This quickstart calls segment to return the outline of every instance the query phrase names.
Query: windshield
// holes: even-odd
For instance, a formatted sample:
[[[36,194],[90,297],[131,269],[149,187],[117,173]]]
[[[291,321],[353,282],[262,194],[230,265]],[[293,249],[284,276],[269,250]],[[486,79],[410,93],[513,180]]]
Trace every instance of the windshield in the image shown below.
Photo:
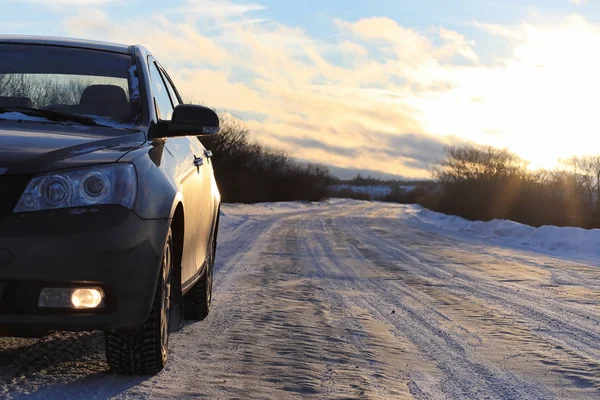
[[[133,70],[130,55],[110,52],[36,45],[0,44],[0,108],[31,108],[91,117],[100,124],[133,126],[137,121],[140,114],[138,98],[133,94],[137,93],[137,79],[131,79]],[[0,119],[15,119],[15,113],[0,114]]]

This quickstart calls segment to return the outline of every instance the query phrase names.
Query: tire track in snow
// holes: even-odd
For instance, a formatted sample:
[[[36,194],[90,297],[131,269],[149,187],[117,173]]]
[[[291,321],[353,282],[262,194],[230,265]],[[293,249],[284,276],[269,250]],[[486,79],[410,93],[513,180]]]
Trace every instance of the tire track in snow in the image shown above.
[[[370,279],[362,282],[364,291],[370,295],[363,297],[359,303],[366,304],[370,312],[376,319],[385,321],[396,328],[396,334],[410,340],[417,348],[419,353],[435,364],[438,370],[434,373],[441,375],[435,385],[429,384],[431,395],[435,398],[450,396],[456,398],[549,398],[549,393],[531,386],[524,381],[501,371],[493,371],[490,367],[467,356],[460,342],[440,328],[440,322],[430,310],[420,304],[412,304],[398,297],[398,288],[383,279]],[[343,230],[337,226],[326,236],[321,236],[320,243],[324,250],[319,261],[328,256],[330,263],[339,265],[342,258],[332,250],[349,243],[362,255],[360,264],[352,263],[363,271],[365,267],[378,268],[383,264],[377,253],[360,246],[368,243],[374,236],[364,237],[367,232],[357,218],[351,218],[352,224],[342,224]],[[381,311],[395,309],[394,315]],[[349,269],[348,276],[356,276],[355,272]],[[345,223],[345,217],[334,219]],[[412,381],[413,392],[417,385]]]
[[[561,302],[550,297],[537,296],[501,283],[480,279],[460,271],[465,269],[462,265],[458,268],[450,262],[439,263],[443,258],[445,239],[434,245],[416,251],[415,245],[398,246],[398,238],[410,243],[409,236],[396,234],[389,237],[374,235],[369,226],[374,220],[367,220],[352,232],[358,234],[368,232],[363,239],[368,244],[377,241],[378,251],[385,254],[385,248],[389,253],[385,260],[406,260],[404,269],[410,273],[413,282],[405,278],[409,285],[421,285],[420,292],[431,295],[436,288],[438,297],[447,296],[447,292],[455,292],[462,300],[475,297],[479,300],[490,302],[506,311],[504,318],[508,318],[509,314],[517,314],[520,319],[512,319],[527,328],[520,331],[513,327],[499,335],[494,332],[484,332],[491,336],[500,336],[502,340],[512,336],[512,344],[522,342],[530,353],[538,353],[535,362],[552,367],[552,371],[581,387],[598,389],[600,367],[598,363],[598,325],[593,314],[584,314],[577,310],[580,320],[573,324],[563,319],[561,333],[568,338],[567,344],[555,335],[545,335],[543,331],[552,331],[551,326],[562,323],[554,315],[556,310],[562,308],[562,315],[568,315],[573,306],[568,302]],[[449,243],[466,247],[461,256],[469,254],[475,263],[482,253],[475,253],[464,243],[454,241]],[[496,319],[487,329],[502,328],[502,320]],[[407,228],[401,221],[394,221],[398,226],[392,231],[401,232]],[[477,322],[486,321],[485,315],[477,315],[470,318]],[[503,263],[503,259],[485,260],[491,263]],[[453,277],[449,280],[443,278],[448,272]],[[458,309],[463,301],[452,305]],[[487,304],[483,310],[489,311],[491,305]],[[555,355],[547,354],[558,351],[563,354]],[[512,253],[518,259],[521,255],[517,252]],[[377,230],[381,224],[381,217],[377,222]],[[438,270],[441,265],[444,270],[442,274]],[[439,288],[443,288],[446,293],[441,293]],[[378,254],[369,254],[375,258]],[[540,326],[545,327],[541,332]],[[385,246],[381,242],[388,242]]]

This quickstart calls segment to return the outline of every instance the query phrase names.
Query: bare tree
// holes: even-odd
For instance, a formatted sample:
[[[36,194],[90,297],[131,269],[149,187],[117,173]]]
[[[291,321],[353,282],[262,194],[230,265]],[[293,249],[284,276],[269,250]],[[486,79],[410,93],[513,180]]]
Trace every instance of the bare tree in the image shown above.
[[[475,220],[508,219],[536,226],[548,225],[595,227],[600,224],[600,218],[596,218],[600,196],[600,157],[588,157],[571,160],[573,172],[568,170],[564,171],[529,170],[527,162],[507,150],[485,147],[463,146],[448,148],[445,158],[434,166],[434,176],[441,183],[439,195],[429,203],[437,210]],[[594,208],[590,207],[590,199],[594,200]]]
[[[589,205],[594,208],[596,212],[600,212],[600,154],[592,154],[594,155],[577,156],[563,161],[563,163],[571,168],[575,174],[575,178],[580,186],[585,190]]]
[[[315,201],[326,197],[328,193],[328,184],[332,179],[327,168],[320,166],[301,164],[292,159],[283,151],[264,146],[250,139],[250,132],[247,126],[239,119],[227,113],[220,113],[221,134],[208,137],[199,137],[203,144],[214,153],[213,162],[216,178],[224,201],[231,202],[247,202],[305,200]]]
[[[446,148],[446,157],[435,165],[433,169],[433,175],[442,183],[449,183],[463,181],[495,178],[500,177],[520,176],[526,173],[527,169],[527,163],[519,157],[506,149],[498,149],[491,147],[465,146],[451,146]]]
[[[0,76],[0,96],[11,97],[20,97],[27,98],[31,100],[32,107],[39,108],[57,105],[77,105],[85,89],[90,85],[102,83],[118,84],[122,81],[107,77],[92,77],[72,75],[32,74],[4,74]],[[128,88],[124,88],[126,92]]]

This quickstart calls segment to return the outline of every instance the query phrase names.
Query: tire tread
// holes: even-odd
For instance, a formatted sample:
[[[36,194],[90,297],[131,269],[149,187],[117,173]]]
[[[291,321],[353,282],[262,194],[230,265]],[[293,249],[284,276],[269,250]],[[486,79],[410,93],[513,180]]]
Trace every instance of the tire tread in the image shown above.
[[[162,357],[160,319],[160,310],[162,299],[162,269],[161,271],[149,318],[141,326],[131,330],[118,330],[105,332],[105,350],[107,362],[114,372],[130,375],[154,375],[160,372],[165,366],[165,361]],[[169,230],[167,242],[172,241],[171,231]]]

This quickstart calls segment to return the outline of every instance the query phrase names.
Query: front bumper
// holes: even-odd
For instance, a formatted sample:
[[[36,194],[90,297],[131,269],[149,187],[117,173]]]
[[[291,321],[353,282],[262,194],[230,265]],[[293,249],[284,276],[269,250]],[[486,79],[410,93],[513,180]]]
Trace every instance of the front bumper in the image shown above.
[[[157,283],[164,243],[170,221],[165,219],[155,220],[140,219],[135,213],[121,206],[103,206],[94,208],[69,209],[12,215],[0,218],[0,333],[58,330],[76,331],[121,329],[132,328],[143,323],[149,316]],[[90,311],[86,310],[47,309],[36,307],[41,287],[71,287],[75,286],[101,286],[105,293],[105,308]]]

